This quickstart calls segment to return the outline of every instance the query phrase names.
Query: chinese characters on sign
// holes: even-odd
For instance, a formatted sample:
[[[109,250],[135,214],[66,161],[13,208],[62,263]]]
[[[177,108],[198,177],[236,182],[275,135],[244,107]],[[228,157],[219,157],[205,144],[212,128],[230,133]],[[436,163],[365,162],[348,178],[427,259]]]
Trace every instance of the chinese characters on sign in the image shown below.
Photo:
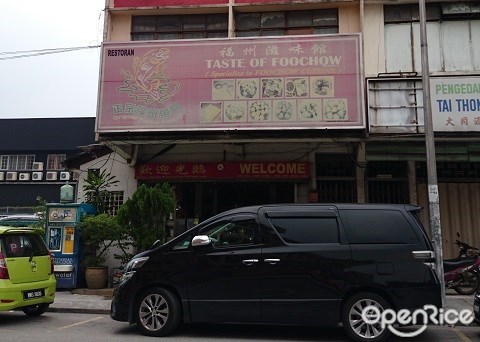
[[[214,163],[192,163],[172,163],[144,164],[136,167],[135,174],[135,178],[141,180],[153,180],[198,179],[256,179],[263,178],[286,179],[308,179],[310,175],[309,163],[305,162],[236,162]]]
[[[431,97],[433,121],[435,131],[480,131],[480,77],[466,77],[442,78],[431,78]]]
[[[142,42],[116,43],[103,43],[103,49],[99,99],[100,103],[97,124],[98,131],[135,130],[165,131],[172,130],[236,129],[333,128],[363,128],[362,86],[359,35],[348,35],[222,39],[208,40],[165,41],[146,44]]]

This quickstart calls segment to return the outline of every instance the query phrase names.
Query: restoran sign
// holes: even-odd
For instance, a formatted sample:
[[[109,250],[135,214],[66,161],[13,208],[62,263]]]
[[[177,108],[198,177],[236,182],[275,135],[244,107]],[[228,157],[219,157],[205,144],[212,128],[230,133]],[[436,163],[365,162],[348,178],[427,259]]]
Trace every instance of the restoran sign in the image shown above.
[[[188,180],[243,179],[275,179],[294,180],[309,179],[310,175],[310,164],[306,162],[227,162],[219,163],[197,162],[180,162],[178,163],[150,163],[137,166],[135,170],[135,178],[139,180],[174,180],[183,179]]]
[[[362,85],[359,34],[346,35],[278,37],[112,43],[103,43],[97,127],[97,132],[138,131],[218,130],[316,128],[365,128],[361,93]]]

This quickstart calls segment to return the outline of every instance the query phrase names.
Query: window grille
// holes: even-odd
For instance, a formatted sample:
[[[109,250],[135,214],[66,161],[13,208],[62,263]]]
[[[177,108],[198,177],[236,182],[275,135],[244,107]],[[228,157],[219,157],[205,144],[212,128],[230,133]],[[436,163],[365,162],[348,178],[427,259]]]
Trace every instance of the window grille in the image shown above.
[[[2,155],[0,159],[0,170],[15,170],[19,171],[28,170],[33,170],[33,163],[35,160],[35,155]]]

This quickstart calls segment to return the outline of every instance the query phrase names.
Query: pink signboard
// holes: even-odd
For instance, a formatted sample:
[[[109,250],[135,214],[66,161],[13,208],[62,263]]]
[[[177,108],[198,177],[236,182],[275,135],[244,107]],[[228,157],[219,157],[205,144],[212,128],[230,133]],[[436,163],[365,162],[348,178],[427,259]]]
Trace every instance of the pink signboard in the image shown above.
[[[341,128],[365,128],[361,91],[362,85],[359,35],[349,35],[276,37],[135,42],[123,43],[104,43],[102,47],[102,58],[97,126],[97,132],[136,131],[222,130]]]
[[[229,0],[114,0],[114,8],[121,8],[144,7],[158,7],[181,6],[190,6],[207,5],[228,4]]]

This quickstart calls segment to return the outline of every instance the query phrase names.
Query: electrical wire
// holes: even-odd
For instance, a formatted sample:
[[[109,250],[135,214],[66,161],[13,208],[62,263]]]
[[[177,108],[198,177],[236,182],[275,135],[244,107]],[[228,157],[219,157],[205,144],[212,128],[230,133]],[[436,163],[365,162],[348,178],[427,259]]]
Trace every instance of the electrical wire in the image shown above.
[[[72,47],[66,48],[58,48],[48,49],[32,50],[16,51],[4,52],[0,52],[0,60],[7,60],[23,58],[34,57],[44,55],[52,54],[63,53],[82,50],[89,49],[95,49],[100,47],[100,45],[93,45],[91,46]]]

